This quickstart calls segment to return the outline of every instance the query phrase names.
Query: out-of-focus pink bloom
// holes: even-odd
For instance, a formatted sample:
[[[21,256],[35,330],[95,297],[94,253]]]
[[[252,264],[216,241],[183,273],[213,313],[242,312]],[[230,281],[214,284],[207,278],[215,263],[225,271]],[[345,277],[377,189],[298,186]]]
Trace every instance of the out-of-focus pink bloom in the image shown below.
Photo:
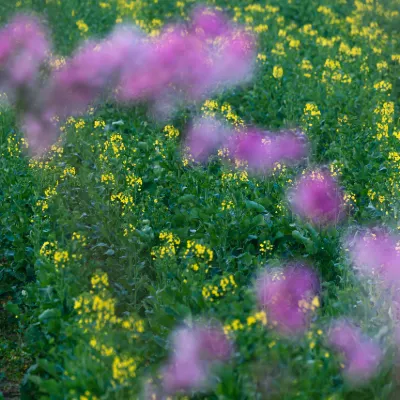
[[[12,91],[23,85],[31,85],[36,81],[38,72],[40,67],[48,55],[49,49],[49,45],[44,28],[33,16],[19,15],[14,18],[9,24],[0,31],[0,84],[5,85]]]
[[[343,204],[342,194],[340,189],[332,177],[328,174],[318,171],[314,171],[302,177],[301,177],[291,194],[291,202],[293,210],[302,217],[310,219],[314,223],[334,223],[340,218],[342,210]]]
[[[356,268],[363,273],[371,275],[372,274],[377,274],[389,284],[396,284],[400,283],[400,255],[397,249],[397,243],[399,239],[385,232],[380,231],[376,233],[369,232],[355,238],[351,246],[351,253],[352,260]]]
[[[225,17],[220,11],[208,8],[199,7],[195,9],[192,18],[192,26],[194,31],[196,35],[205,37],[208,39],[213,39],[224,34],[227,30],[229,26],[227,21]]]
[[[307,144],[304,136],[295,135],[295,132],[287,132],[279,133],[279,135],[275,136],[275,139],[273,143],[273,151],[276,155],[277,161],[290,162],[288,163],[298,161],[307,155]]]
[[[360,330],[350,323],[345,321],[336,321],[331,328],[328,337],[329,344],[344,355],[345,359],[345,364],[344,375],[353,383],[361,383],[367,381],[376,373],[383,356],[382,351],[378,344],[362,334]]]
[[[231,132],[219,121],[213,118],[206,117],[196,121],[194,123],[187,133],[187,137],[185,142],[185,146],[195,161],[200,162],[206,161],[211,154],[216,151],[218,147]]]
[[[25,114],[22,123],[22,129],[25,135],[30,150],[32,154],[36,155],[40,155],[46,150],[53,144],[57,137],[58,133],[58,127],[55,121],[48,117],[44,115],[34,114]]]
[[[284,162],[288,163],[296,161],[302,158],[306,153],[306,147],[305,142],[298,137],[291,133],[273,134],[270,132],[246,131],[248,132],[242,132],[230,138],[228,147],[232,156],[235,160],[244,161],[250,170],[254,172],[266,172],[272,169],[277,162]]]
[[[204,87],[204,92],[213,88],[218,88],[220,85],[225,86],[229,86],[248,81],[252,76],[255,63],[255,38],[247,32],[237,29],[232,28],[232,30],[226,33],[220,38],[221,44],[212,54],[211,58],[213,62],[208,81],[207,86]]]
[[[182,26],[176,26],[165,29],[164,33],[157,39],[147,43],[146,51],[141,55],[139,64],[135,58],[127,62],[120,83],[120,99],[127,101],[143,100],[157,102],[166,91],[175,91],[176,102],[184,100],[198,100],[220,89],[220,85],[226,86],[235,84],[250,77],[254,63],[255,55],[254,37],[224,22],[222,15],[207,9],[199,9],[194,13],[193,29],[189,30]],[[209,41],[210,38],[218,40],[218,45]]]
[[[269,319],[281,333],[292,334],[304,331],[308,326],[312,313],[319,305],[319,299],[316,297],[319,290],[319,281],[315,272],[309,267],[302,265],[289,266],[281,270],[271,270],[264,273],[257,281],[256,290],[259,305],[266,310]]]
[[[119,79],[124,64],[136,56],[140,58],[139,51],[141,47],[141,36],[136,32],[126,29],[118,29],[109,38],[100,42],[88,42],[62,67],[59,70],[55,71],[50,79],[50,91],[47,102],[49,107],[55,109],[54,113],[60,116],[75,114],[83,112],[90,103],[97,99],[100,94],[104,93],[106,88],[113,88]]]
[[[273,160],[271,159],[270,144],[271,140],[270,137],[256,131],[249,131],[240,133],[230,138],[229,143],[229,152],[234,159],[243,162],[245,162],[249,169],[253,171],[262,172],[272,168],[273,164]]]
[[[227,360],[231,356],[232,347],[221,329],[216,327],[208,327],[200,325],[196,325],[191,328],[182,328],[176,331],[173,338],[173,353],[162,372],[163,376],[163,384],[164,390],[168,393],[174,393],[178,391],[200,390],[206,388],[209,384],[211,378],[210,373],[210,369],[215,362]]]

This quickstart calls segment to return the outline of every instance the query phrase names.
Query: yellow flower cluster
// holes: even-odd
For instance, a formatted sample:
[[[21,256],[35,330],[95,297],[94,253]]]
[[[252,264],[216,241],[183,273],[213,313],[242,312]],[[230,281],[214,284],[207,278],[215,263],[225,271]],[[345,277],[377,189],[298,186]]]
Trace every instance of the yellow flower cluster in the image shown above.
[[[96,128],[101,127],[99,128],[104,128],[106,124],[105,125],[105,121],[101,120],[95,120],[94,123],[94,128]]]
[[[303,76],[308,78],[312,77],[311,76],[310,70],[311,72],[313,69],[313,67],[310,61],[306,59],[303,59],[301,63],[302,64],[299,64],[300,69],[301,69],[304,71],[309,71],[303,73]]]
[[[306,122],[309,127],[313,127],[314,121],[318,121],[321,115],[321,113],[318,107],[315,103],[306,103],[306,104],[303,111],[304,113],[303,121]]]
[[[63,175],[62,173],[61,179],[66,178],[68,176],[76,176],[76,168],[74,167],[68,167],[63,170]]]
[[[141,191],[141,187],[143,183],[142,178],[138,177],[136,177],[133,173],[126,176],[126,181],[129,186],[133,187],[137,187],[138,191]]]
[[[128,227],[124,228],[124,231],[123,236],[128,236],[129,232],[133,232],[137,229],[132,225],[134,224],[129,224]]]
[[[104,183],[108,184],[109,183],[114,184],[115,182],[115,178],[113,174],[114,173],[106,173],[101,175],[101,182]]]
[[[186,249],[183,255],[184,259],[190,256],[188,255],[192,255],[198,259],[210,264],[213,259],[213,251],[204,245],[200,243],[196,243],[196,242],[192,240],[188,240],[186,245]]]
[[[57,242],[51,242],[48,241],[44,242],[41,248],[39,254],[45,257],[50,257],[54,252],[57,248],[58,246]]]
[[[103,154],[100,154],[100,160],[106,162],[108,161],[108,157],[106,154],[109,149],[112,149],[113,153],[113,157],[118,158],[120,157],[121,153],[125,150],[125,146],[123,142],[123,139],[121,135],[117,133],[115,133],[111,135],[110,140],[105,141],[103,145],[104,149],[103,150]]]
[[[248,172],[244,170],[236,173],[223,173],[221,177],[222,183],[225,184],[232,182],[237,183],[235,184],[239,186],[240,182],[248,182]]]
[[[166,125],[168,126],[165,126],[163,131],[164,131],[166,137],[170,139],[178,138],[180,134],[178,129],[171,125]]]
[[[106,273],[102,272],[101,273],[93,275],[91,279],[91,284],[93,289],[98,289],[98,288],[102,289],[108,287],[109,285],[108,276]]]
[[[362,49],[359,47],[351,47],[343,42],[342,41],[339,47],[339,52],[351,57],[354,57],[361,56],[362,52]]]
[[[394,102],[383,102],[381,106],[376,107],[373,114],[377,114],[380,118],[376,125],[377,127],[377,132],[376,137],[379,141],[383,138],[389,138],[389,126],[393,123],[394,107]]]
[[[58,270],[61,266],[61,268],[65,268],[66,263],[68,262],[70,258],[69,255],[68,251],[63,250],[65,251],[56,250],[54,253],[53,258],[56,270]]]
[[[131,378],[137,377],[136,376],[137,364],[137,360],[132,357],[127,357],[121,358],[117,355],[114,359],[112,366],[112,375],[114,380],[120,384],[123,384]]]
[[[218,285],[208,284],[204,286],[202,290],[202,294],[205,300],[209,300],[212,302],[215,300],[220,298],[226,294],[230,289],[235,294],[235,288],[237,288],[237,284],[232,274],[227,277],[222,277]]]
[[[133,196],[124,194],[125,193],[120,192],[116,194],[111,194],[111,201],[114,202],[118,201],[121,205],[123,210],[125,210],[128,205],[134,206]],[[124,211],[120,214],[123,216],[125,215],[125,211]]]
[[[318,296],[316,296],[309,302],[304,299],[300,300],[298,304],[299,308],[304,312],[313,311],[313,312],[318,308],[320,307],[320,301]]]
[[[265,311],[260,311],[248,316],[245,323],[242,323],[239,319],[235,319],[229,323],[225,324],[223,328],[225,335],[229,336],[233,333],[237,331],[244,330],[245,327],[249,328],[253,326],[259,322],[262,326],[267,326],[268,320]]]
[[[382,80],[374,84],[374,88],[378,91],[383,92],[387,92],[392,90],[392,85],[390,82]]]
[[[229,210],[234,208],[234,205],[233,201],[229,200],[230,201],[223,200],[221,204],[221,207],[222,211]]]
[[[204,116],[215,117],[219,113],[229,122],[235,127],[239,128],[244,126],[244,122],[243,119],[233,112],[231,104],[225,103],[220,106],[217,101],[213,100],[206,100],[201,108]]]
[[[85,332],[89,332],[93,328],[99,332],[103,331],[108,325],[118,325],[125,329],[132,330],[133,334],[132,337],[136,337],[138,333],[144,332],[144,324],[142,320],[136,320],[131,317],[127,318],[120,318],[115,315],[115,307],[116,301],[110,294],[108,290],[109,284],[109,280],[108,275],[104,272],[100,272],[93,275],[91,279],[91,292],[83,294],[76,299],[74,303],[74,307],[79,317],[79,325]],[[92,347],[96,347],[96,342],[92,341]]]
[[[259,245],[260,249],[260,252],[264,254],[269,254],[271,253],[273,249],[273,245],[271,244],[270,240],[265,240]]]
[[[22,138],[18,140],[17,136],[15,134],[11,135],[7,135],[7,150],[8,154],[12,157],[18,157],[22,153],[22,149],[23,147],[28,148],[28,144],[24,138]],[[5,156],[4,152],[3,154],[2,152],[1,156]]]
[[[283,72],[284,74],[283,68],[279,65],[277,65],[273,67],[273,71],[272,74],[275,79],[281,79],[283,76]]]
[[[158,258],[162,259],[166,257],[172,257],[176,255],[177,248],[181,242],[178,236],[175,235],[171,232],[164,231],[159,234],[159,239],[166,244],[153,248],[151,254],[154,260]]]
[[[76,23],[77,26],[80,32],[81,31],[83,33],[87,33],[89,29],[88,25],[82,20],[78,20]]]

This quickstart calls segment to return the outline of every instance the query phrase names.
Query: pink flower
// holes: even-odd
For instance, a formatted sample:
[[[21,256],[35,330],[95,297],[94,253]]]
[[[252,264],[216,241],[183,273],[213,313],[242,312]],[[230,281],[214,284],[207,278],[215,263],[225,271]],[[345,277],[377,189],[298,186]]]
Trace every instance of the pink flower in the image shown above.
[[[121,74],[124,63],[134,56],[131,54],[135,52],[135,46],[139,46],[140,41],[139,36],[136,32],[128,30],[119,29],[112,34],[108,39],[100,42],[87,42],[71,59],[67,61],[66,65],[54,72],[50,80],[50,93],[47,100],[48,106],[54,109],[54,113],[59,116],[63,116],[82,113],[90,103],[98,99],[99,96],[104,93],[106,88],[112,89],[116,84]]]
[[[314,171],[300,178],[300,179],[291,194],[291,202],[293,210],[302,217],[310,219],[314,223],[334,223],[340,218],[343,205],[341,191],[331,176],[325,173],[318,171]]]
[[[297,137],[291,133],[273,134],[269,132],[250,131],[240,133],[230,138],[228,146],[230,150],[230,154],[237,160],[244,161],[248,167],[253,172],[267,172],[272,169],[277,162],[282,162],[289,163],[301,159],[306,153],[306,146],[304,142],[301,138]]]
[[[222,142],[231,132],[219,121],[213,118],[203,118],[194,122],[187,134],[185,145],[193,159],[198,162],[205,162],[211,154],[216,151],[218,147]]]
[[[351,244],[351,253],[352,260],[356,268],[363,273],[371,275],[376,274],[385,280],[389,284],[400,283],[400,254],[396,248],[399,239],[383,231],[374,233],[370,232],[354,238]]]
[[[0,31],[0,84],[8,86],[12,93],[17,88],[23,86],[31,86],[36,82],[39,69],[47,57],[49,50],[49,45],[44,28],[35,17],[20,15],[14,18],[7,26]]]
[[[22,122],[22,128],[24,132],[29,148],[30,152],[35,155],[40,155],[51,146],[52,143],[56,140],[58,133],[58,127],[56,123],[45,115],[33,114],[27,114],[24,115]]]
[[[223,14],[217,10],[202,7],[198,7],[194,12],[192,18],[192,26],[195,33],[197,35],[206,37],[208,39],[214,39],[219,36],[223,35],[227,30],[229,26],[227,21]]]
[[[345,321],[336,321],[331,328],[328,337],[329,344],[344,355],[346,364],[344,371],[346,378],[353,383],[361,383],[366,381],[373,377],[376,373],[383,356],[382,351],[378,344],[363,335],[360,330],[350,323]]]
[[[218,48],[213,50],[211,58],[213,62],[208,81],[208,85],[204,89],[205,92],[220,85],[229,86],[248,81],[252,77],[255,63],[255,40],[253,36],[243,30],[233,28],[220,37],[221,44]]]
[[[273,161],[271,157],[270,144],[271,139],[266,135],[256,131],[250,131],[244,132],[230,138],[229,152],[235,160],[245,162],[249,169],[256,172],[262,172],[272,168],[273,164]]]
[[[281,333],[292,334],[304,331],[308,326],[312,313],[319,305],[319,300],[315,298],[319,290],[319,281],[315,272],[311,268],[301,265],[291,265],[281,270],[273,270],[267,271],[257,280],[256,292],[259,305],[266,310],[269,319]]]
[[[210,369],[215,362],[221,361],[225,361],[231,356],[232,347],[221,329],[216,327],[207,327],[200,325],[196,325],[192,328],[180,328],[175,332],[172,343],[173,353],[163,371],[163,384],[164,390],[168,393],[175,393],[179,391],[200,390],[204,389],[209,385],[211,376]]]

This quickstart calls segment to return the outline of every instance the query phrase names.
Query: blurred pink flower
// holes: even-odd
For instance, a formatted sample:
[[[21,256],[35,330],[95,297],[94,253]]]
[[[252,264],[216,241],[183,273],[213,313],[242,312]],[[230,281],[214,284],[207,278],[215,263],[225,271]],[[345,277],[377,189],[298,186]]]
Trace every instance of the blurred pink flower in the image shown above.
[[[350,323],[342,320],[334,322],[329,332],[328,337],[329,344],[344,355],[345,359],[345,366],[344,373],[347,379],[353,383],[361,383],[366,381],[373,377],[376,373],[383,356],[382,351],[377,343],[362,334],[360,330]]]
[[[296,186],[292,191],[290,196],[293,210],[302,217],[310,219],[314,223],[332,223],[336,222],[340,219],[343,205],[342,194],[340,189],[334,179],[328,174],[318,171],[314,171],[302,177],[301,177]]]
[[[230,130],[223,125],[220,121],[210,117],[204,117],[194,122],[188,132],[186,137],[185,146],[195,161],[200,162],[205,162],[212,153],[216,151],[218,147],[230,133]]]
[[[272,168],[274,162],[271,157],[270,145],[271,139],[260,132],[250,130],[246,132],[242,132],[230,138],[229,139],[229,152],[234,159],[245,163],[249,169],[255,172],[264,172],[267,170]]]
[[[192,16],[192,27],[196,35],[205,37],[208,39],[214,39],[219,36],[223,35],[227,30],[229,26],[227,21],[225,17],[220,11],[213,9],[201,7],[197,7]]]
[[[400,255],[397,249],[397,242],[400,240],[387,232],[380,231],[375,233],[371,232],[365,233],[353,239],[352,243],[349,244],[351,257],[356,269],[365,274],[371,275],[378,274],[387,284],[396,284],[400,283]]]
[[[319,305],[319,299],[316,297],[319,291],[319,281],[315,272],[311,268],[301,265],[290,265],[283,269],[273,269],[265,272],[257,281],[256,290],[259,305],[266,310],[269,319],[281,333],[292,334],[304,331],[308,327],[312,313]]]
[[[12,95],[14,90],[21,86],[31,85],[37,80],[39,69],[47,57],[49,52],[49,43],[46,36],[46,31],[35,17],[24,15],[18,15],[7,25],[0,31],[0,86],[6,85],[6,89],[10,90]]]
[[[220,86],[229,86],[250,80],[253,74],[255,63],[255,38],[250,34],[242,30],[233,27],[219,38],[221,45],[213,49],[211,58],[213,62],[208,81],[208,86],[204,90],[205,92],[211,88],[217,88]]]
[[[60,116],[72,115],[82,113],[90,103],[98,99],[101,94],[105,93],[105,88],[113,89],[118,81],[125,63],[129,60],[139,56],[138,51],[141,41],[140,33],[127,29],[119,29],[111,34],[109,38],[99,42],[86,42],[66,64],[58,70],[54,71],[50,79],[50,93],[47,100],[48,107],[54,109],[54,113]]]
[[[29,148],[30,152],[34,155],[40,155],[52,145],[56,139],[58,134],[58,127],[54,120],[49,118],[44,115],[34,114],[25,114],[22,121],[22,129],[25,135]]]
[[[272,169],[277,162],[283,162],[288,163],[300,160],[306,153],[305,141],[291,133],[274,134],[270,132],[261,132],[250,130],[232,136],[228,141],[228,147],[233,158],[240,161],[244,161],[248,167],[253,172],[267,172]]]
[[[226,337],[221,329],[214,326],[208,327],[198,324],[191,328],[180,328],[174,334],[172,342],[173,352],[167,364],[162,371],[163,377],[163,384],[164,390],[168,393],[174,393],[179,391],[200,390],[205,389],[209,384],[212,377],[210,374],[210,369],[215,362],[222,361],[226,361],[230,357],[232,350],[231,344]]]

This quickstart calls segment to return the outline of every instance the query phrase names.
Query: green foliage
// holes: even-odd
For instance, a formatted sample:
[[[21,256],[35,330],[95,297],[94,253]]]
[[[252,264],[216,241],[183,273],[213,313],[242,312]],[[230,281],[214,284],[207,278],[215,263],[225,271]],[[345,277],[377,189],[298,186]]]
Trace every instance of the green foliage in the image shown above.
[[[367,386],[352,390],[341,377],[341,359],[327,347],[325,333],[329,319],[342,315],[352,315],[365,331],[376,334],[388,323],[388,310],[371,295],[371,290],[356,280],[341,245],[349,226],[372,222],[398,227],[399,136],[398,106],[390,109],[399,99],[399,60],[391,56],[400,54],[396,2],[369,2],[297,0],[273,1],[269,7],[244,0],[207,2],[227,9],[228,15],[258,33],[259,43],[256,78],[249,84],[219,95],[213,108],[209,102],[180,111],[171,123],[180,132],[179,138],[167,136],[163,125],[157,124],[141,108],[123,109],[107,104],[92,109],[86,118],[68,119],[62,139],[42,161],[28,158],[10,110],[0,109],[0,294],[5,322],[20,334],[24,333],[24,353],[19,359],[33,360],[22,381],[22,399],[136,399],[148,377],[154,377],[169,353],[168,336],[177,325],[202,317],[220,321],[235,339],[235,357],[221,372],[217,387],[209,397],[199,395],[192,398],[246,399],[385,399],[398,393],[390,364]],[[222,156],[216,156],[206,165],[194,165],[181,149],[186,125],[192,115],[218,113],[235,127],[242,121],[270,129],[301,126],[310,140],[310,158],[295,169],[278,164],[270,177],[254,177],[233,166]],[[187,16],[195,1],[45,1],[2,1],[0,16],[3,23],[18,10],[31,10],[46,18],[55,38],[55,55],[68,55],[84,37],[102,36],[121,21],[133,21],[155,35],[162,24]],[[295,340],[284,339],[258,321],[249,324],[249,318],[258,312],[252,288],[256,275],[267,263],[268,269],[294,258],[314,264],[322,279],[321,308],[316,312],[310,331]],[[348,212],[345,221],[331,228],[313,226],[291,214],[285,195],[301,172],[318,164],[328,168],[344,188]],[[17,351],[1,328],[6,338],[1,340],[0,355],[7,360]],[[391,82],[393,88],[385,92],[374,86],[381,81]],[[273,76],[275,65],[284,69],[281,79]]]

